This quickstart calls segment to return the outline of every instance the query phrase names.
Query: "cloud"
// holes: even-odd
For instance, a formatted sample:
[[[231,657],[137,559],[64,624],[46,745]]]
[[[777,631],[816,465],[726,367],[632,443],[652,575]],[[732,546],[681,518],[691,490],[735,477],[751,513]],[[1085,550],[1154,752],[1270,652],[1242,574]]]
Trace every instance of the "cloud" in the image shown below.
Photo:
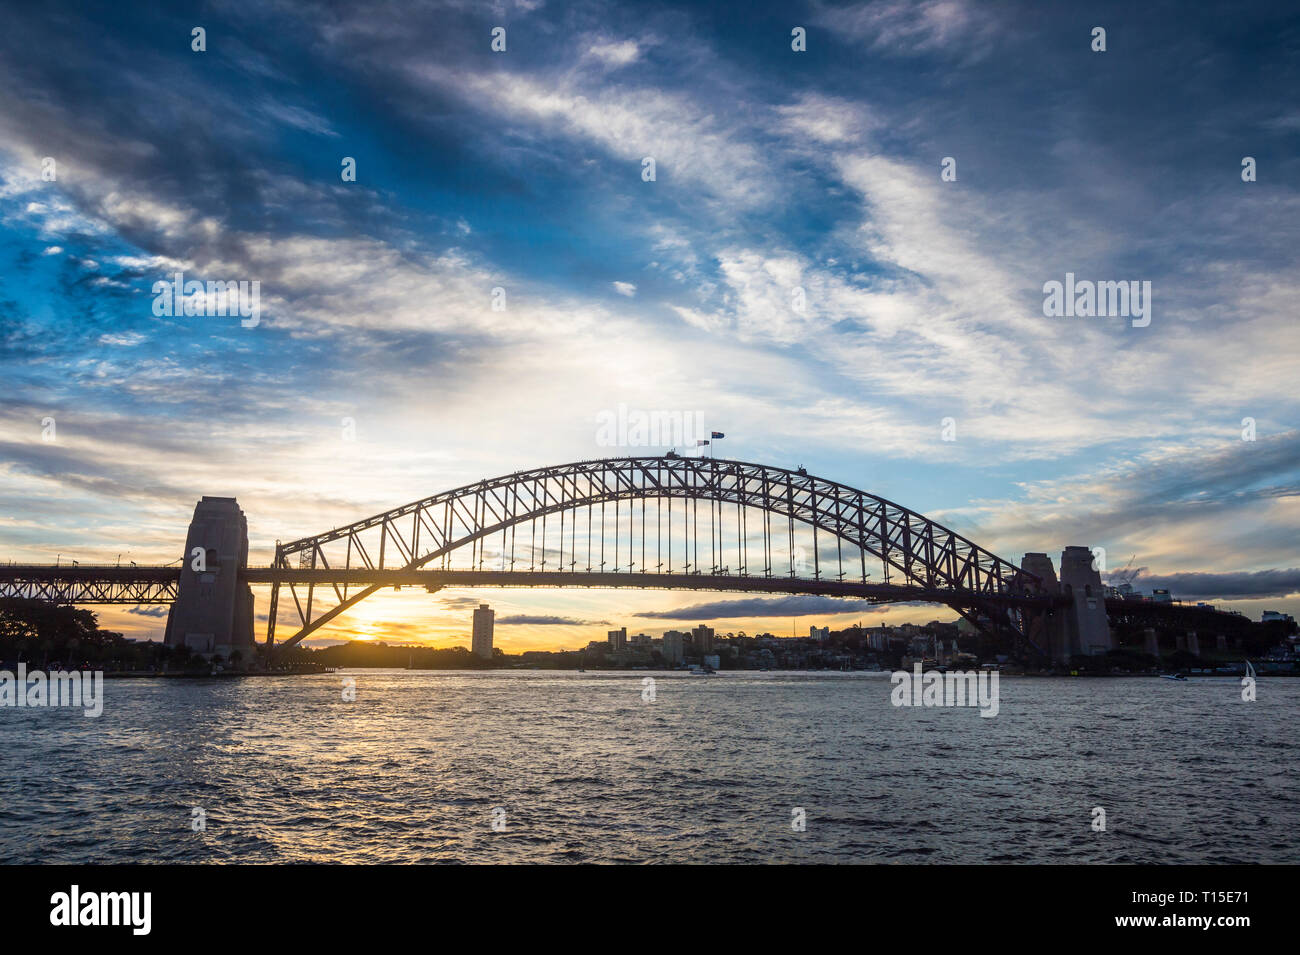
[[[482,105],[515,121],[532,123],[542,134],[574,139],[594,145],[627,163],[627,179],[648,190],[669,177],[702,192],[701,200],[715,199],[747,207],[765,205],[781,194],[773,187],[770,163],[742,129],[717,113],[697,105],[688,95],[649,86],[585,86],[570,78],[506,72],[478,73],[419,62],[409,65],[409,73],[416,81]],[[642,160],[648,156],[656,160],[656,181],[641,182]]]
[[[689,8],[628,12],[591,6],[497,5],[512,18],[510,56],[489,56],[479,6],[465,0],[400,10],[400,16],[232,1],[216,10],[210,35],[224,34],[203,71],[186,48],[147,43],[166,17],[106,28],[91,19],[10,17],[0,38],[0,343],[0,510],[42,520],[4,526],[5,557],[92,548],[113,556],[119,539],[171,560],[198,494],[235,492],[249,512],[255,550],[435,491],[532,465],[599,455],[590,421],[602,407],[701,408],[740,458],[808,467],[912,505],[1005,554],[1092,542],[1157,570],[1291,567],[1299,526],[1293,407],[1300,203],[1290,176],[1295,110],[1274,82],[1245,97],[1231,80],[1247,55],[1272,64],[1270,50],[1244,51],[1196,12],[1135,33],[1161,40],[1098,71],[1065,71],[1059,45],[1028,42],[1000,9],[951,0],[814,6],[809,54],[788,54],[780,34],[733,29]],[[1146,334],[1101,321],[1043,319],[1040,288],[1065,273],[1153,279],[1156,310]],[[262,280],[263,324],[155,319],[147,283],[181,268],[193,278]],[[1248,140],[1269,180],[1248,188],[1222,166],[1223,142]],[[360,161],[360,182],[344,184],[322,146],[347,144]],[[613,614],[612,603],[579,610],[538,596],[535,615],[578,619]],[[1164,80],[1183,62],[1201,63],[1191,89],[1171,94]],[[59,419],[59,443],[40,445],[36,427],[47,413]],[[1049,10],[1034,23],[1058,38],[1075,28]],[[1235,440],[1243,416],[1260,422],[1257,443]],[[1259,31],[1273,14],[1245,10],[1241,31]],[[86,82],[64,83],[58,64],[76,60]],[[958,158],[957,182],[939,179],[941,157]],[[44,156],[58,157],[58,182],[41,181]],[[658,160],[657,182],[640,180],[645,155]],[[356,421],[357,441],[340,442],[341,418]],[[941,442],[939,421],[952,416],[958,440]],[[1135,141],[1122,131],[1154,124],[1159,133]],[[490,308],[495,287],[507,290],[507,309]],[[332,82],[304,83],[296,63]]]
[[[998,24],[991,19],[992,8],[987,5],[973,5],[964,0],[927,0],[917,3],[900,0],[872,0],[843,7],[821,7],[814,21],[827,28],[831,37],[859,43],[869,43],[873,51],[906,55],[914,55],[939,52],[954,53],[966,59],[984,57],[997,33]]]
[[[777,123],[785,127],[782,131],[787,138],[794,140],[805,137],[812,140],[818,147],[839,146],[863,142],[869,134],[878,130],[882,122],[867,105],[860,102],[813,92],[806,92],[799,95],[792,103],[776,106],[774,110]]]
[[[1088,544],[1106,546],[1112,567],[1125,554],[1134,553],[1142,564],[1159,566],[1201,560],[1206,541],[1214,540],[1219,560],[1239,565],[1253,553],[1260,564],[1292,558],[1300,527],[1300,431],[1289,431],[1246,442],[1237,437],[1189,446],[1170,445],[1154,448],[1128,460],[1112,460],[1078,477],[1072,475],[1023,483],[1020,499],[974,502],[971,508],[933,514],[938,520],[953,513],[980,526],[979,541],[995,550],[1010,540],[1038,540],[1042,545]],[[1221,429],[1235,435],[1236,421],[1223,421]]]
[[[749,598],[718,601],[693,605],[672,610],[638,612],[634,616],[647,618],[671,620],[686,620],[735,619],[761,617],[789,617],[815,615],[821,616],[854,613],[887,613],[888,606],[861,600],[840,599],[813,595],[792,595],[778,598]]]
[[[478,609],[482,602],[479,598],[470,596],[460,597],[445,596],[440,598],[440,603],[444,609],[462,611]]]
[[[117,335],[109,334],[101,335],[98,341],[102,344],[126,347],[136,346],[147,339],[142,333],[127,333]]]
[[[1300,593],[1300,568],[1246,572],[1188,572],[1158,575],[1141,573],[1130,579],[1135,589],[1146,592],[1156,589],[1166,589],[1174,599],[1195,600],[1236,600],[1286,597]]]
[[[164,606],[137,606],[126,608],[125,612],[130,614],[153,618],[166,618],[169,613],[169,608]]]
[[[587,48],[586,55],[599,61],[608,66],[617,68],[628,65],[636,61],[640,55],[640,49],[637,43],[632,40],[615,41],[604,39],[600,39],[592,42]]]
[[[495,618],[495,624],[506,626],[516,625],[531,626],[607,626],[609,621],[594,621],[551,615],[516,614]]]
[[[268,100],[262,104],[261,111],[276,121],[307,132],[338,139],[340,134],[332,128],[328,121],[308,109],[290,104]]]

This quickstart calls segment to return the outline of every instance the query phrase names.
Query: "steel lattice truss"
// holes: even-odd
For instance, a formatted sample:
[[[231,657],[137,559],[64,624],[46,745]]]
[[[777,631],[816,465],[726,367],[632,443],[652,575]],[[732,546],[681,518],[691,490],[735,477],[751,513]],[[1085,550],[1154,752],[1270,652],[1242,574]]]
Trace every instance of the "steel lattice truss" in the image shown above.
[[[727,460],[670,456],[593,460],[524,471],[463,486],[321,534],[278,545],[273,569],[346,572],[330,584],[286,581],[300,628],[284,644],[290,646],[381,588],[383,584],[349,586],[349,571],[449,569],[468,560],[468,569],[513,575],[627,575],[628,585],[648,574],[726,578],[741,590],[745,579],[789,578],[788,592],[825,592],[824,582],[873,581],[876,592],[897,582],[900,593],[924,591],[976,622],[991,620],[1023,637],[1013,602],[1037,589],[1039,579],[922,515],[875,495],[797,470]],[[280,582],[272,587],[268,644],[274,643]]]
[[[177,599],[180,572],[179,568],[123,568],[106,566],[74,567],[35,566],[9,567],[0,566],[0,598],[38,599],[60,604],[169,604]]]

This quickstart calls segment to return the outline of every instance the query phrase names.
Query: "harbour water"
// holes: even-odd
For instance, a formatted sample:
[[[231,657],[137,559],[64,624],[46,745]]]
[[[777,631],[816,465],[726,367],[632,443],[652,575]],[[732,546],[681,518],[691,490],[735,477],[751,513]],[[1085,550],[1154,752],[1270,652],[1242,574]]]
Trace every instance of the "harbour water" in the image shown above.
[[[1262,679],[1257,702],[1244,703],[1237,680],[1003,678],[998,716],[984,719],[976,708],[894,708],[888,674],[728,672],[706,677],[646,672],[351,670],[332,674],[220,680],[125,679],[108,681],[103,715],[87,719],[79,709],[0,709],[0,859],[9,863],[192,862],[375,862],[1300,863],[1300,680]],[[1094,831],[1095,806],[1105,810],[1106,832]],[[343,699],[346,678],[355,679],[355,701]]]

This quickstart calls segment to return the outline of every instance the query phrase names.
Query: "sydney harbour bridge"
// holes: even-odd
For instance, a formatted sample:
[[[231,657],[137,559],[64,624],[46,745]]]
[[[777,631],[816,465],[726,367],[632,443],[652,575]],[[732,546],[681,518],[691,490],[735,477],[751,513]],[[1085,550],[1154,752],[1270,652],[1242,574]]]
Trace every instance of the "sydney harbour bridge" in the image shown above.
[[[196,509],[181,562],[155,567],[0,565],[0,597],[26,597],[73,604],[172,604],[166,640],[204,650],[252,649],[252,584],[271,585],[265,648],[293,646],[383,588],[564,587],[655,589],[822,595],[875,603],[918,602],[947,605],[981,630],[1004,639],[1021,655],[1062,657],[1061,647],[1088,652],[1090,617],[1094,626],[1102,593],[1095,567],[1069,569],[1071,547],[1063,554],[1061,582],[1045,554],[1030,554],[1020,567],[915,511],[862,490],[796,469],[706,457],[682,457],[672,454],[600,459],[526,470],[465,485],[315,535],[277,544],[270,566],[249,566],[246,522],[233,498],[203,498]]]

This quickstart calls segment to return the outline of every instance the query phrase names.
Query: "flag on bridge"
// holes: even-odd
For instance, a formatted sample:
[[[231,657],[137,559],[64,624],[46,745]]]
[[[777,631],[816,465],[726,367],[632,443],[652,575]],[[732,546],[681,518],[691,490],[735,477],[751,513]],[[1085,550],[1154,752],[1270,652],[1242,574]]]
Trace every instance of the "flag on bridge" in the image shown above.
[[[715,432],[711,432],[711,438],[716,439],[721,439],[725,437],[724,433],[713,431]]]
[[[710,440],[696,440],[696,447],[701,447],[710,445]]]

